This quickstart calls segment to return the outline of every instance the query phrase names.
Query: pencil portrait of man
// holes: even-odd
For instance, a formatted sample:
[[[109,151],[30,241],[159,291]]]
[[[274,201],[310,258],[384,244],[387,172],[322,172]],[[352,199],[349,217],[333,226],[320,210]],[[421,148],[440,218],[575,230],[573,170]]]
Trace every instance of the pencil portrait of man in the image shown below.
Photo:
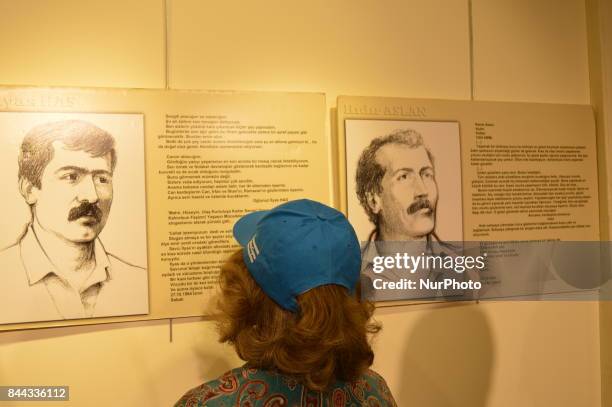
[[[356,178],[358,199],[374,225],[370,240],[396,241],[425,240],[435,238],[436,207],[438,199],[438,190],[435,174],[434,159],[430,150],[424,145],[422,136],[414,130],[406,129],[373,140],[361,155],[357,168]]]
[[[457,251],[452,242],[462,240],[462,211],[461,176],[458,123],[438,122],[397,121],[356,119],[346,122],[347,172],[354,183],[354,189],[348,192],[348,219],[353,223],[362,242],[362,288],[375,300],[391,300],[406,299],[413,295],[428,296],[432,293],[401,291],[384,291],[374,290],[373,283],[376,279],[395,282],[407,276],[399,270],[387,270],[383,273],[374,273],[372,265],[374,258],[394,255],[398,252],[414,254],[452,255]],[[410,274],[413,279],[437,279],[440,273],[429,269]]]
[[[85,120],[70,119],[41,123],[28,130],[19,145],[17,184],[20,195],[29,208],[30,218],[15,243],[0,251],[0,323],[12,323],[141,314],[148,313],[148,295],[147,272],[144,265],[136,265],[108,251],[99,236],[109,221],[114,198],[113,180],[119,157],[114,136],[97,125]]]

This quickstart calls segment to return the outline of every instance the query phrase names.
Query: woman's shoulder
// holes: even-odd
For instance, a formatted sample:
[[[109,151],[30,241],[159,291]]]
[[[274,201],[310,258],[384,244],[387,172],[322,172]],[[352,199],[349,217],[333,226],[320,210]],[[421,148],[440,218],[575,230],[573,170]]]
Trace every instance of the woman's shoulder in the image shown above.
[[[388,386],[384,378],[378,373],[371,369],[367,369],[360,377],[360,378],[351,384],[354,388],[356,386],[361,386],[363,390],[357,390],[353,395],[360,401],[368,402],[372,405],[395,407],[396,403]]]
[[[214,405],[215,404],[205,404],[212,400],[230,397],[237,391],[243,376],[243,367],[239,367],[226,372],[216,379],[205,382],[198,386],[191,389],[180,398],[174,407]]]
[[[238,401],[258,401],[279,398],[293,397],[292,393],[301,391],[301,386],[294,378],[275,372],[251,367],[245,365],[226,372],[216,379],[204,383],[188,391],[181,398],[174,407],[193,406],[205,406],[210,407],[232,405]]]
[[[174,407],[195,406],[204,406],[211,407],[233,405],[237,402],[250,401],[254,406],[267,405],[266,402],[277,401],[292,405],[305,405],[336,406],[351,402],[365,403],[383,407],[396,407],[395,401],[383,377],[373,370],[367,370],[354,381],[350,382],[336,382],[327,393],[310,391],[293,377],[276,372],[253,368],[246,365],[226,372],[216,379],[204,383],[190,390],[176,403]]]

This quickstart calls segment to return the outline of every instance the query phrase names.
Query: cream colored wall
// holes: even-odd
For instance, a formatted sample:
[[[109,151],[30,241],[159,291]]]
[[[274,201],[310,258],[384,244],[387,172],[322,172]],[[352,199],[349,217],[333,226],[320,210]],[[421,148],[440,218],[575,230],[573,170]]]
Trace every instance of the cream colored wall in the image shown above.
[[[612,170],[612,110],[612,2],[605,0],[586,0],[588,21],[591,94],[591,99],[597,115],[600,144],[604,148],[600,150],[600,162],[607,162],[607,167],[599,170],[607,175],[607,179],[611,180]],[[612,342],[612,300],[612,281],[608,281],[601,291],[601,298],[607,300],[600,303],[600,310],[601,380],[608,385],[602,385],[602,406],[612,406]],[[609,183],[600,184],[600,189],[606,189],[608,215],[612,208],[612,193]],[[608,279],[610,276],[610,269],[608,269]],[[601,239],[610,240],[609,236],[605,238]],[[610,220],[608,216],[607,220],[609,225]]]
[[[195,88],[325,92],[331,109],[338,94],[470,99],[471,92],[469,0],[404,0],[375,2],[360,0],[289,2],[277,0],[253,1],[168,0],[168,85],[172,88]],[[594,303],[503,303],[431,305],[379,309],[378,318],[386,327],[376,341],[376,369],[386,377],[400,406],[600,406],[599,307]],[[174,321],[173,342],[169,342],[168,321],[0,333],[0,384],[29,385],[71,385],[71,406],[168,406],[187,389],[239,363],[229,348],[217,344],[211,324],[203,320]],[[163,1],[127,0],[84,1],[53,0],[0,0],[0,84],[87,86],[165,87],[164,8]],[[474,93],[475,99],[577,103],[590,103],[584,3],[580,0],[472,0]]]

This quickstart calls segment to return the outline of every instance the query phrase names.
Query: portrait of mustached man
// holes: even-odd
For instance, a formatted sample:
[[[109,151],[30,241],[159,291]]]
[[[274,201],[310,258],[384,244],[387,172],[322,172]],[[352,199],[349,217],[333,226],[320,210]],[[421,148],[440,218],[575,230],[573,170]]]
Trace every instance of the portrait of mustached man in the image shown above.
[[[106,131],[90,122],[79,120],[63,120],[38,125],[28,131],[22,141],[19,149],[17,178],[19,191],[30,209],[31,219],[17,242],[0,252],[0,323],[7,323],[84,318],[104,316],[141,314],[148,312],[147,281],[146,270],[121,259],[106,251],[99,237],[108,219],[113,201],[113,177],[118,158],[114,137]]]
[[[374,300],[404,299],[406,294],[401,291],[375,291],[371,283],[376,279],[383,279],[389,281],[399,281],[407,274],[390,269],[381,274],[375,274],[372,269],[372,261],[374,257],[392,255],[399,251],[417,255],[422,253],[431,254],[445,254],[456,249],[452,245],[440,240],[436,233],[436,211],[438,203],[438,188],[433,154],[425,144],[422,135],[414,129],[401,129],[373,139],[362,152],[357,165],[355,180],[357,196],[362,207],[373,226],[363,251],[362,286],[368,295],[372,295]],[[437,279],[442,275],[428,268],[410,276],[417,278]],[[421,295],[428,297],[430,293],[420,292]]]
[[[438,198],[438,192],[432,155],[429,149],[424,145],[422,136],[413,130],[407,128],[373,140],[363,152],[359,160],[356,177],[357,191],[358,198],[374,227],[368,240],[381,241],[390,241],[427,240],[435,238],[436,207]]]

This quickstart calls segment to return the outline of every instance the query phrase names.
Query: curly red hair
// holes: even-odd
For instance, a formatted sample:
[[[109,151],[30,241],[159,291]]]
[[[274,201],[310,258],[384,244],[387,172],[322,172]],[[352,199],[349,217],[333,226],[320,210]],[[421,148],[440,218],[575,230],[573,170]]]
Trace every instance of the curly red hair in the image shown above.
[[[353,381],[372,364],[374,355],[368,340],[368,334],[374,334],[381,330],[380,324],[370,320],[374,309],[373,304],[359,301],[356,297],[350,295],[344,286],[326,285],[314,288],[298,296],[299,312],[293,313],[283,309],[265,294],[249,273],[240,250],[231,256],[221,268],[220,281],[221,294],[218,305],[220,313],[217,317],[220,341],[233,344],[239,357],[254,367],[277,371],[293,376],[312,390],[324,390],[337,380]]]

